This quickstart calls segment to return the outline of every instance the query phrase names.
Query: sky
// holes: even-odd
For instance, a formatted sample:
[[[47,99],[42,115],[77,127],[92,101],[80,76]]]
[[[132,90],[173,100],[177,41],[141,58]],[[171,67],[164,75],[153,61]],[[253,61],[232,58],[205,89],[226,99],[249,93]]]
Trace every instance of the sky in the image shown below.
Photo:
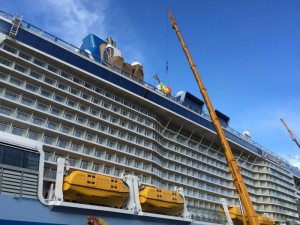
[[[137,61],[142,62],[146,82],[156,85],[153,75],[158,74],[161,80],[172,87],[173,96],[179,91],[188,91],[203,100],[196,82],[175,32],[171,27],[167,12],[168,7],[172,10],[173,14],[203,81],[214,107],[231,118],[228,126],[241,133],[246,130],[250,132],[254,141],[287,160],[294,166],[300,167],[300,150],[292,140],[279,118],[283,118],[300,142],[300,75],[300,0],[248,0],[244,1],[222,0],[153,0],[149,1],[135,0],[62,0],[58,1],[48,0],[37,1],[33,0],[0,0],[0,9],[14,15],[18,12],[22,15],[24,20],[76,46],[80,46],[82,38],[91,32],[103,39],[110,36],[115,40],[126,62],[130,63]]]

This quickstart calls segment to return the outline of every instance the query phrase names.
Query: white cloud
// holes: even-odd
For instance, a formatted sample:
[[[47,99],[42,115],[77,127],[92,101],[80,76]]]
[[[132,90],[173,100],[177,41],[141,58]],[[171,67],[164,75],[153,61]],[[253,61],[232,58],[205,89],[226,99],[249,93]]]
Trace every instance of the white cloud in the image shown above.
[[[253,137],[263,135],[268,135],[277,132],[288,134],[285,127],[283,125],[280,120],[280,118],[283,118],[290,128],[295,134],[300,133],[300,106],[296,102],[292,100],[286,103],[279,103],[276,101],[271,103],[261,102],[260,104],[256,104],[255,107],[250,107],[242,113],[237,114],[234,120],[235,126],[239,129],[248,129],[255,132]]]
[[[97,4],[81,0],[61,0],[59,1],[45,0],[38,3],[39,13],[43,15],[43,22],[44,20],[43,28],[62,39],[70,43],[70,44],[79,45],[81,44],[81,40],[88,34],[92,32],[106,34],[106,30],[105,21],[106,16],[105,12],[107,8],[107,1],[103,0]]]
[[[293,156],[289,156],[291,157],[290,160],[289,160],[292,165],[296,167],[300,168],[300,155],[298,154],[297,154]]]
[[[280,102],[280,100],[271,102],[262,102],[258,104],[255,104],[255,107],[248,107],[246,111],[239,110],[231,124],[231,126],[241,132],[248,129],[252,135],[252,139],[259,144],[285,159],[294,166],[300,166],[300,155],[298,155],[300,150],[297,145],[293,142],[286,129],[281,122],[279,118],[283,118],[299,141],[300,139],[300,107],[295,99],[293,101],[290,97],[288,102]]]
[[[143,44],[130,15],[119,5],[114,5],[106,0],[91,1],[85,0],[63,0],[57,1],[49,0],[46,0],[39,2],[34,6],[35,10],[31,13],[37,13],[42,17],[40,23],[42,23],[41,28],[71,44],[78,46],[81,44],[83,38],[89,33],[93,33],[103,39],[110,35],[117,42],[117,46],[122,52],[126,62],[131,63],[134,61],[138,61],[142,63],[145,61]]]

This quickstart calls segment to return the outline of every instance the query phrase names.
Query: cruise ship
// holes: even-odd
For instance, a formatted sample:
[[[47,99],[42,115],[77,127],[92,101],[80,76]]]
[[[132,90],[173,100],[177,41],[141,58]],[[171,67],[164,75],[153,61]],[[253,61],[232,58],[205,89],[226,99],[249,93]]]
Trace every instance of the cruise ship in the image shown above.
[[[240,202],[224,153],[210,118],[204,111],[204,101],[184,90],[174,95],[167,95],[158,87],[154,87],[144,81],[143,67],[139,62],[127,63],[111,37],[104,40],[92,34],[83,37],[82,45],[77,47],[27,22],[20,17],[0,11],[0,195],[0,224],[13,225],[25,224],[44,225],[56,224],[81,225],[86,224],[95,225],[102,224],[111,225],[132,224],[136,225],[225,224],[230,222],[224,214],[226,206],[240,212]],[[270,224],[286,224],[290,222],[299,222],[299,195],[300,171],[282,158],[253,141],[247,133],[241,134],[230,128],[228,116],[216,110],[217,114],[241,172],[256,211],[260,215],[273,220]]]

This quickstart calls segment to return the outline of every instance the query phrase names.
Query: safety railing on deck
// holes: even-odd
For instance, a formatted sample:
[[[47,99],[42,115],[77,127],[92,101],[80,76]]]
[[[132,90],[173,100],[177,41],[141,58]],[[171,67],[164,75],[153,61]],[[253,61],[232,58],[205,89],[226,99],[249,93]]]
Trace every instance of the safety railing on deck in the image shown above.
[[[81,49],[65,41],[60,38],[45,31],[23,20],[22,19],[22,23],[21,27],[35,33],[36,34],[43,37],[55,42],[60,45],[87,59],[102,66],[106,66],[106,67],[119,70],[118,68],[114,67],[114,65],[102,61],[98,56],[92,55]],[[144,81],[132,75],[127,73],[124,71],[120,71],[121,74],[132,79],[134,81],[142,85],[148,89],[155,91],[159,93],[163,96],[170,99],[172,101],[182,105],[184,107],[195,112],[196,113],[209,120],[211,120],[209,115],[204,112],[204,110],[200,111],[199,108],[192,106],[181,101],[173,96],[164,96],[159,89]],[[270,155],[271,155],[279,161],[284,163],[288,169],[292,171],[294,175],[297,175],[300,179],[300,170],[296,167],[290,165],[287,160],[272,152],[267,149],[254,141],[246,137],[232,128],[227,127],[223,128],[237,137],[251,144]],[[13,21],[14,16],[1,10],[0,11],[0,16]],[[94,60],[90,59],[93,58]]]

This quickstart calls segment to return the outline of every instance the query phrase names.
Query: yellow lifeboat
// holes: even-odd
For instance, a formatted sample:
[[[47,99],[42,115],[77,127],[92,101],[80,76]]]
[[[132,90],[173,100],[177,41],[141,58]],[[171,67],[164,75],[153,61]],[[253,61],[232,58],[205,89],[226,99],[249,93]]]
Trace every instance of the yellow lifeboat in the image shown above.
[[[139,198],[143,212],[148,212],[162,214],[177,216],[181,215],[184,205],[184,200],[182,196],[177,192],[167,190],[153,187],[149,186],[142,186],[140,189],[139,194]]]
[[[119,208],[123,207],[127,200],[129,196],[129,189],[127,185],[120,179],[98,174],[89,173],[81,171],[74,171],[69,175],[64,177],[63,189],[64,199],[69,201],[73,201],[81,203],[87,203]]]
[[[229,206],[229,210],[230,216],[234,223],[235,224],[239,225],[239,224],[243,225],[243,219],[242,214],[240,208],[241,207],[235,206]],[[275,223],[273,218],[265,216],[258,214],[258,219],[260,223],[260,225],[274,225]],[[247,217],[246,216],[246,221],[248,221]]]

